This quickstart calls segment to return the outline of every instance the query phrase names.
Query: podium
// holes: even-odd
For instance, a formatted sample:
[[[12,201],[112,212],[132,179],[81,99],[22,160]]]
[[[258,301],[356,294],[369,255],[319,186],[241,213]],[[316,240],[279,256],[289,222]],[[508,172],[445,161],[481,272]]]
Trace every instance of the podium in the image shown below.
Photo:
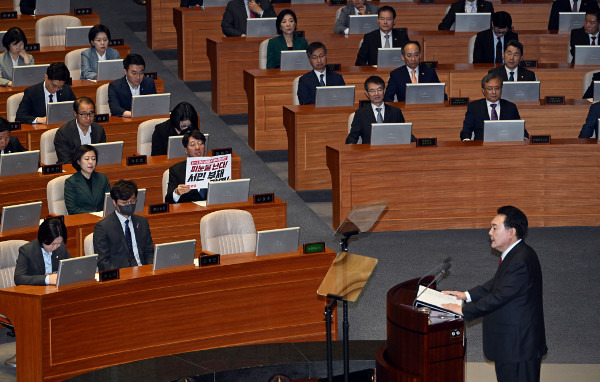
[[[464,334],[464,319],[430,319],[429,315],[412,308],[413,301],[416,295],[418,278],[398,284],[387,292],[387,344],[380,348],[376,356],[376,372],[378,381],[389,382],[448,382],[465,381],[464,359],[466,340]],[[424,280],[428,282],[434,279],[430,276]]]

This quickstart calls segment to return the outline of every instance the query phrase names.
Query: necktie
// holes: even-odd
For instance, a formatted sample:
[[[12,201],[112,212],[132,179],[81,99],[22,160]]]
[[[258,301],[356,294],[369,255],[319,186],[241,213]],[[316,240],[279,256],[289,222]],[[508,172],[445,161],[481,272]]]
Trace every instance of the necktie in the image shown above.
[[[500,266],[503,260],[502,261],[502,257],[500,257],[499,261],[498,266]]]
[[[496,109],[497,104],[492,104],[490,105],[492,109],[491,110],[491,120],[498,120],[498,116],[495,109]]]
[[[381,112],[382,108],[381,107],[377,107],[379,108],[376,108],[377,114],[377,123],[383,123],[383,120]]]
[[[324,74],[320,74],[320,86],[326,86],[324,80]]]
[[[129,221],[128,218],[125,222],[125,236],[129,252],[129,258],[130,266],[137,266],[138,264],[136,259],[135,258],[133,250],[132,238],[131,233],[129,226]]]
[[[509,81],[513,81],[515,80],[514,77],[514,72],[510,71],[512,72],[510,72]]]
[[[573,3],[573,5],[572,12],[576,12],[578,11],[577,8],[577,0],[574,0]]]
[[[383,36],[385,37],[385,43],[384,48],[390,48],[389,37],[390,37],[388,33],[387,35]]]
[[[411,81],[413,84],[417,84],[418,82],[418,81],[415,75],[415,70],[411,70]]]
[[[592,36],[591,39],[592,37],[591,45],[596,45],[596,36]]]
[[[52,103],[53,101],[53,94],[49,94],[49,103]]]
[[[469,5],[471,6],[471,10],[470,13],[476,13],[476,8],[475,6],[476,2],[474,1]]]
[[[502,63],[503,61],[503,56],[502,43],[500,39],[498,39],[498,41],[496,45],[496,52],[495,63]]]

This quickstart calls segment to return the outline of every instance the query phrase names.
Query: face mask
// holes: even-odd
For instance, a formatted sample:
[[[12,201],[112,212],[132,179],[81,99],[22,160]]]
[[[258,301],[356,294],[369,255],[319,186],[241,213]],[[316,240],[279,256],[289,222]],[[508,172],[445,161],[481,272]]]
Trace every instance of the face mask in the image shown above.
[[[129,216],[133,215],[134,211],[135,213],[136,204],[134,203],[135,204],[130,204],[125,206],[119,205],[119,211],[122,215]]]

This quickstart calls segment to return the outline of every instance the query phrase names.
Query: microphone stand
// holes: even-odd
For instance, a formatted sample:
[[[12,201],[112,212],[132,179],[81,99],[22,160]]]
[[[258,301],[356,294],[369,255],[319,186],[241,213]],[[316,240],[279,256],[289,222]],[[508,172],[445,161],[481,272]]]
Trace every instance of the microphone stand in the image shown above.
[[[327,294],[327,297],[331,299],[330,303],[325,307],[326,323],[327,355],[327,377],[328,382],[333,382],[333,369],[331,328],[332,308],[336,301],[342,301],[343,305],[343,358],[344,382],[349,382],[349,334],[348,305],[348,301],[340,296],[332,294]]]

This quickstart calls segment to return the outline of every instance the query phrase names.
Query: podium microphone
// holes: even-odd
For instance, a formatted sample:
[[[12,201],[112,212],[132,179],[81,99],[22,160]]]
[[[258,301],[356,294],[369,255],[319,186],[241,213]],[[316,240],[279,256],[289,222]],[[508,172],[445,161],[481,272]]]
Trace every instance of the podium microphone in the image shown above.
[[[437,281],[450,269],[451,265],[452,258],[448,256],[442,263],[437,266],[433,270],[429,272],[425,275],[420,278],[417,284],[417,289],[416,293],[418,293],[415,298],[412,305],[414,309],[416,305],[417,300],[426,289],[430,287],[433,283]],[[420,284],[423,278],[427,276],[431,272],[436,271],[436,273],[433,280],[426,285],[424,290],[420,294],[418,292]]]
[[[449,256],[440,264],[439,264],[432,269],[426,273],[418,280],[417,285],[417,290],[418,292],[418,287],[423,279],[428,275],[432,273],[436,272],[440,269],[446,264],[451,262],[452,260],[453,259]]]

